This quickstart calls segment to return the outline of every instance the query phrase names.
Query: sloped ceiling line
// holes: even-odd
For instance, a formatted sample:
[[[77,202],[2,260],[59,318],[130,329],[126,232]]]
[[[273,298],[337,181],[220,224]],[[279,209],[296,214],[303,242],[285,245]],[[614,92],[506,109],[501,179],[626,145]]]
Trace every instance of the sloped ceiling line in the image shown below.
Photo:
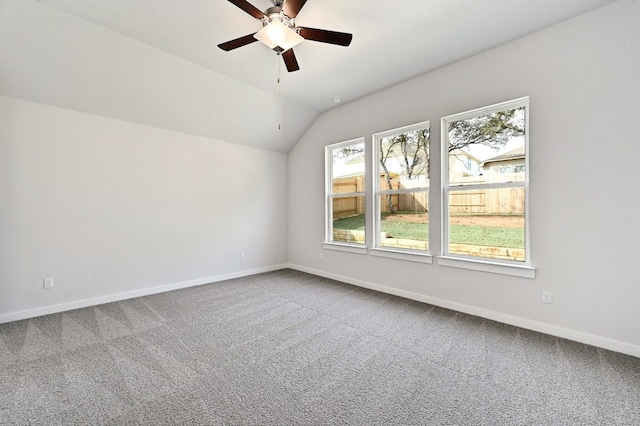
[[[278,58],[266,46],[255,43],[227,53],[215,47],[221,42],[259,29],[260,23],[228,2],[219,0],[109,0],[0,0],[0,94],[61,107],[276,151],[288,152],[321,113],[338,106],[332,100],[339,95],[346,103],[612,2],[614,0],[488,0],[471,2],[466,0],[404,0],[400,6],[389,7],[388,0],[349,1],[333,0],[308,0],[296,19],[299,25],[353,33],[355,38],[349,48],[305,41],[295,48],[301,71],[282,74],[281,101],[274,80]],[[263,11],[271,5],[271,0],[250,0],[255,7]],[[284,127],[278,131],[279,117],[283,117]]]

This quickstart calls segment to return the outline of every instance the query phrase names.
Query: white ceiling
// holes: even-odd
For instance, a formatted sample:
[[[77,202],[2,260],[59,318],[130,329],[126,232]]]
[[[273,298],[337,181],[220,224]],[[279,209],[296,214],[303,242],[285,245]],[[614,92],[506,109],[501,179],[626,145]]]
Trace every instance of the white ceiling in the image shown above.
[[[289,74],[278,56],[263,45],[256,43],[228,52],[218,49],[217,44],[257,31],[262,24],[226,0],[0,0],[0,94],[227,141],[286,152],[295,144],[320,113],[337,106],[333,100],[337,95],[347,102],[502,44],[609,3],[614,0],[308,0],[296,19],[297,25],[352,33],[354,37],[350,48],[306,41],[294,49],[302,70]],[[261,11],[272,5],[271,0],[249,0]],[[282,77],[280,87],[276,82],[279,71]]]

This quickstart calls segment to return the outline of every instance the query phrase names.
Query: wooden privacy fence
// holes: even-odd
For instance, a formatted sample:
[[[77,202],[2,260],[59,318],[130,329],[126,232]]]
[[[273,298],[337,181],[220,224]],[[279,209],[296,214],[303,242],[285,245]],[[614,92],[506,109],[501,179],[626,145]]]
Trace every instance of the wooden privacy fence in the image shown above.
[[[449,209],[451,214],[500,214],[505,215],[524,214],[525,208],[525,197],[524,188],[501,188],[499,189],[484,189],[480,190],[468,189],[456,191],[450,191],[450,204]],[[423,212],[428,211],[428,192],[416,192],[416,193],[391,194],[391,200],[395,211],[404,211]],[[364,196],[353,196],[333,199],[333,218],[334,220],[366,213]],[[365,186],[364,176],[355,176],[333,179],[333,194],[360,192],[364,192]],[[420,181],[402,180],[394,177],[391,181],[393,189],[406,189],[424,184]],[[481,178],[458,178],[455,182],[466,183],[482,183],[495,181],[495,178],[490,177],[485,180]],[[523,179],[523,174],[515,174],[511,176],[501,175],[500,179],[518,181]],[[382,212],[389,212],[387,195],[383,195],[380,203]],[[380,176],[380,188],[388,189],[388,185],[385,177]]]
[[[493,214],[512,215],[525,213],[525,192],[523,187],[515,188],[482,189],[478,190],[469,189],[452,191],[449,192],[449,211],[453,214]],[[513,181],[522,181],[524,178],[524,173],[512,173],[510,174],[490,174],[486,179],[475,177],[456,178],[454,183],[474,184]]]
[[[391,200],[394,211],[412,211],[425,212],[428,208],[428,195],[426,191],[420,193],[398,194],[391,194]],[[333,198],[333,219],[335,220],[365,213],[365,201],[363,196],[358,197],[354,196],[353,197]],[[333,186],[332,191],[334,194],[358,192],[364,192],[365,184],[364,176],[356,176],[352,177],[338,178],[333,179]],[[413,187],[418,181],[401,181],[396,177],[391,178],[391,185],[393,189],[403,189]],[[388,195],[382,195],[381,208],[382,212],[389,212]],[[388,184],[384,176],[380,176],[380,188],[388,189]]]
[[[423,213],[428,211],[428,191],[423,192],[405,193],[397,195],[399,199],[398,201],[397,210],[402,211],[408,211],[418,213]],[[422,189],[428,186],[428,181],[421,177],[418,179],[409,180],[407,179],[403,179],[391,182],[395,189],[411,189],[418,188]],[[385,186],[381,186],[381,188],[389,188],[385,180]],[[386,195],[384,200],[380,202],[386,202]],[[389,211],[386,208],[384,212]]]
[[[503,189],[471,190],[457,191],[451,191],[449,209],[450,213],[469,214],[500,214],[507,215],[524,214],[524,188],[505,188]]]
[[[333,199],[333,218],[334,220],[357,215],[365,213],[365,203],[364,196],[352,196],[354,197],[336,198]],[[365,183],[364,176],[353,176],[355,177],[334,178],[332,182],[332,193],[334,194],[360,192],[364,192],[365,188]]]

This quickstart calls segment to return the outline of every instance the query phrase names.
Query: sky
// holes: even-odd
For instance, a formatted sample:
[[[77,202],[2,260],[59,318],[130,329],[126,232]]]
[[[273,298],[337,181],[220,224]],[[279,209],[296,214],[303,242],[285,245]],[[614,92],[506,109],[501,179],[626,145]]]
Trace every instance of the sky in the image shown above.
[[[502,154],[521,147],[524,146],[525,139],[522,135],[511,139],[503,148],[497,151],[486,146],[478,144],[469,145],[465,151],[477,158],[482,162],[488,159]]]

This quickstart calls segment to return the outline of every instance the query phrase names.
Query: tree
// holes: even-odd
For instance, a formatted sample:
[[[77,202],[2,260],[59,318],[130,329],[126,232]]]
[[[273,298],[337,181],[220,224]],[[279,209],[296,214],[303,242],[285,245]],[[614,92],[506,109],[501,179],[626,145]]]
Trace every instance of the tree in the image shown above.
[[[449,139],[448,153],[463,149],[473,145],[484,145],[497,151],[504,146],[513,138],[524,134],[524,107],[492,113],[488,115],[451,122],[448,127]],[[379,161],[388,189],[393,190],[392,179],[389,169],[389,162],[393,157],[399,161],[404,176],[409,179],[415,179],[422,175],[430,178],[429,143],[430,134],[428,129],[422,129],[404,133],[382,139],[379,144]],[[364,144],[355,144],[334,151],[334,157],[343,159],[364,153]],[[387,197],[388,210],[391,214],[395,213],[390,193]]]
[[[516,108],[478,117],[453,122],[448,125],[449,139],[448,154],[475,144],[487,146],[497,151],[504,146],[513,138],[524,134],[524,108]],[[411,180],[421,175],[430,176],[429,145],[429,129],[415,131],[400,134],[384,139],[380,144],[380,163],[388,189],[392,189],[392,182],[387,163],[391,157],[397,157],[401,163],[404,175]],[[391,195],[387,195],[387,201],[389,210],[391,214],[395,213],[392,202]]]
[[[409,179],[414,179],[421,175],[429,175],[429,129],[422,129],[420,130],[399,134],[382,140],[379,145],[380,149],[379,161],[389,190],[393,189],[392,180],[387,163],[390,157],[395,157],[399,159],[403,173]],[[391,194],[387,194],[387,199],[388,209],[391,214],[395,213]]]
[[[497,151],[513,138],[524,134],[524,108],[517,108],[498,112],[480,117],[476,117],[464,120],[459,120],[449,124],[449,152],[467,147],[474,144],[478,144],[487,146]]]
[[[339,149],[333,150],[333,155],[334,159],[347,159],[364,152],[364,145],[358,144],[343,147]]]
[[[456,152],[472,145],[482,145],[498,151],[502,148],[513,138],[524,134],[524,108],[516,108],[473,118],[451,122],[448,129],[449,135],[449,142],[448,151],[450,156],[452,154],[458,158]]]

